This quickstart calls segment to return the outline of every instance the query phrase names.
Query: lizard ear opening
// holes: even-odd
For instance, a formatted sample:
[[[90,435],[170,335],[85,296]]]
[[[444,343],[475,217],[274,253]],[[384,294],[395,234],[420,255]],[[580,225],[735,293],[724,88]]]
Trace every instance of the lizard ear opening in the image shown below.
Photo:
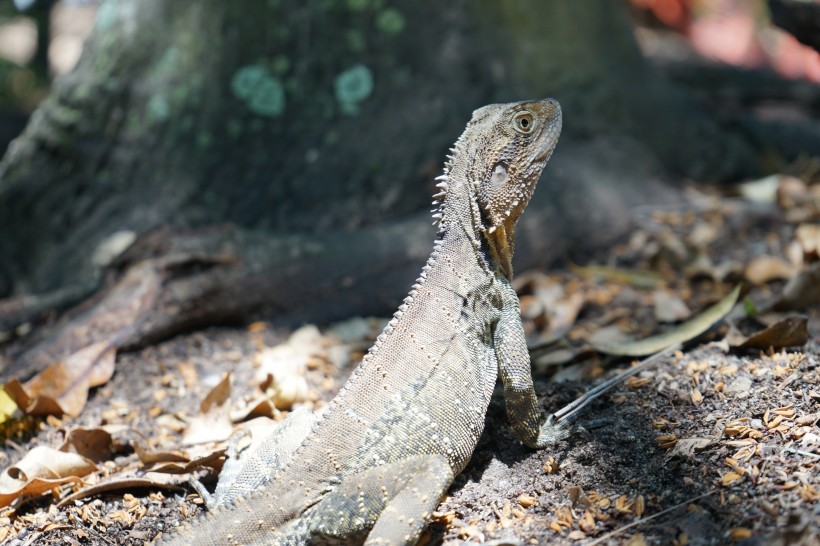
[[[507,165],[503,163],[497,163],[495,166],[491,175],[489,187],[490,191],[499,190],[505,186],[509,178]]]

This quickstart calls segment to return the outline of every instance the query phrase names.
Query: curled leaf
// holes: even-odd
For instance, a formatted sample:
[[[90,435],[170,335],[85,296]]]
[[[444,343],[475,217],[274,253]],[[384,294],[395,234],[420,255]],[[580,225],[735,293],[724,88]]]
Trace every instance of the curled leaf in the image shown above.
[[[6,506],[21,496],[37,495],[50,490],[59,485],[70,482],[82,482],[80,478],[96,470],[96,465],[90,460],[75,453],[69,453],[44,446],[38,446],[27,453],[18,463],[7,468],[0,476],[0,506]]]

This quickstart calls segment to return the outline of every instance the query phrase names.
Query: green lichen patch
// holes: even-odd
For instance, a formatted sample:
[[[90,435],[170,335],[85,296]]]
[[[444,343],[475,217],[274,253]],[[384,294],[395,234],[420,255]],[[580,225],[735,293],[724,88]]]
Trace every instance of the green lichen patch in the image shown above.
[[[379,13],[376,19],[376,27],[384,33],[393,35],[398,34],[405,28],[405,18],[400,11],[394,8],[387,8]]]
[[[341,111],[349,115],[355,115],[359,110],[359,103],[371,95],[374,85],[372,72],[365,65],[359,64],[339,74],[336,78],[334,84],[335,95],[340,107]]]
[[[269,117],[275,117],[284,112],[286,103],[285,90],[282,84],[266,67],[258,65],[249,65],[241,68],[235,73],[231,81],[231,90],[235,97],[244,102],[251,111],[259,115]]]

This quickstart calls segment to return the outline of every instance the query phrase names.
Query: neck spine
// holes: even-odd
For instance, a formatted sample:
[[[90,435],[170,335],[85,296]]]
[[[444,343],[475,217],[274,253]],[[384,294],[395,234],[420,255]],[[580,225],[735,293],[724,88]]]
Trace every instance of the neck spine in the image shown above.
[[[469,166],[472,158],[462,136],[450,150],[441,175],[436,178],[438,191],[434,196],[432,213],[433,219],[433,225],[438,225],[437,241],[441,240],[451,230],[461,228],[476,249],[481,246],[479,234],[485,230],[481,220],[481,215],[477,200],[478,186],[478,181],[473,179]]]

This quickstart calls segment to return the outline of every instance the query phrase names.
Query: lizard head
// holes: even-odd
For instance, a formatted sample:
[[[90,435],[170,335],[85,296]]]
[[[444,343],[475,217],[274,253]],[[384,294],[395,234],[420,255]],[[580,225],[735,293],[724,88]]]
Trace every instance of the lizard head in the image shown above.
[[[543,169],[555,148],[562,126],[561,110],[558,102],[552,99],[491,105],[476,110],[465,132],[475,136],[472,142],[467,143],[471,149],[467,154],[473,158],[469,168],[469,177],[472,181],[480,217],[477,230],[487,243],[492,261],[499,271],[508,278],[512,277],[512,259],[516,224],[527,205]]]

